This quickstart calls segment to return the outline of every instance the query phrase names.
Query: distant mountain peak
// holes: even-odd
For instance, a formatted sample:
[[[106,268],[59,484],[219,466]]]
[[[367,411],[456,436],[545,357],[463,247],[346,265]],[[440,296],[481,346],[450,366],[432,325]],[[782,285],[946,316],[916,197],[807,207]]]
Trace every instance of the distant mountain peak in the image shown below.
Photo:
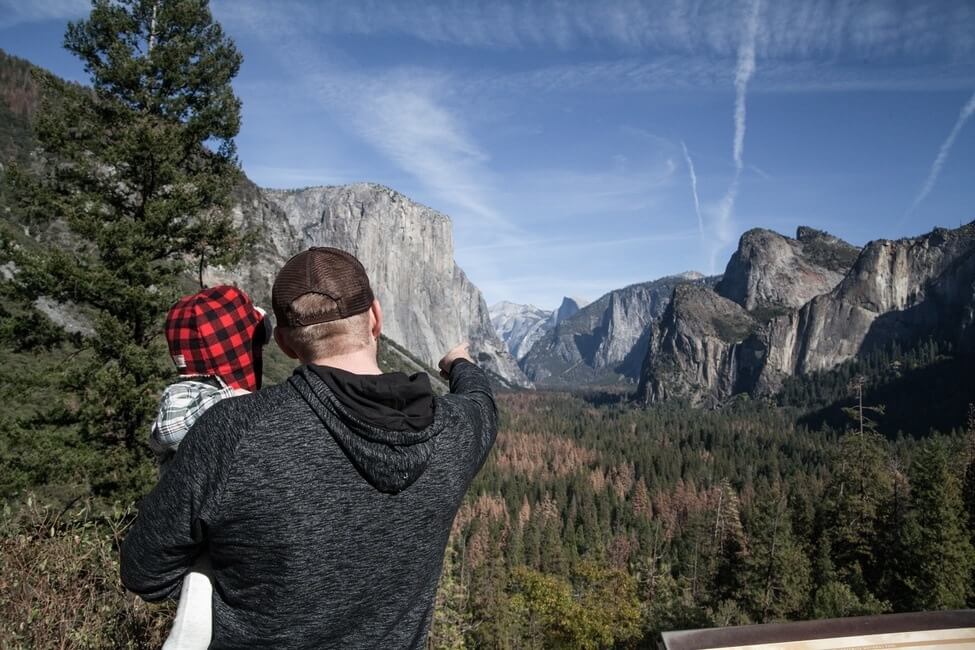
[[[525,356],[536,341],[540,339],[549,328],[554,312],[541,309],[531,304],[520,304],[503,300],[489,307],[489,314],[491,323],[495,331],[504,343],[513,357],[518,360]]]

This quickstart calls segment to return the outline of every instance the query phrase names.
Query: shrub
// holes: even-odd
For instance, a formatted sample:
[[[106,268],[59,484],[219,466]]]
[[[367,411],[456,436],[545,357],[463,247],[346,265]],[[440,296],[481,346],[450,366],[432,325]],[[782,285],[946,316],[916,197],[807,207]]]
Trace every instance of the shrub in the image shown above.
[[[32,497],[16,507],[5,506],[0,524],[0,566],[5,567],[0,577],[0,648],[157,648],[161,646],[175,611],[175,604],[150,605],[125,591],[119,579],[119,545],[135,513],[130,509],[97,516],[88,503],[75,504],[63,510],[38,505]]]

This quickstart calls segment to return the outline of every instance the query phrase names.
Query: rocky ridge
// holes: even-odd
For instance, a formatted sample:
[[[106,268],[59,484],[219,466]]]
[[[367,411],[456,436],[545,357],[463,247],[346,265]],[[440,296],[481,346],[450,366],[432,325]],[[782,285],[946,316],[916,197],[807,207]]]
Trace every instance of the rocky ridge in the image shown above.
[[[788,376],[827,370],[858,355],[896,342],[905,343],[927,336],[953,341],[963,349],[972,347],[971,335],[975,314],[975,226],[975,222],[957,229],[938,229],[918,237],[893,241],[879,240],[867,244],[846,277],[830,292],[816,297],[800,308],[774,319],[762,333],[761,345],[769,351],[755,389],[758,394],[775,394]]]
[[[721,282],[710,295],[676,291],[672,306],[653,330],[637,394],[650,403],[679,398],[694,404],[719,404],[734,394],[774,395],[789,376],[827,370],[873,348],[897,342],[908,343],[922,336],[939,336],[965,345],[975,314],[975,223],[955,230],[938,229],[922,237],[870,243],[861,251],[828,234],[801,227],[794,240],[768,231],[750,231],[743,236]]]
[[[714,289],[718,294],[737,303],[750,312],[756,312],[762,316],[802,306],[815,296],[828,292],[841,281],[856,259],[859,249],[827,233],[806,227],[800,227],[794,239],[766,229],[752,229],[743,234],[737,249],[731,258],[721,280]]]

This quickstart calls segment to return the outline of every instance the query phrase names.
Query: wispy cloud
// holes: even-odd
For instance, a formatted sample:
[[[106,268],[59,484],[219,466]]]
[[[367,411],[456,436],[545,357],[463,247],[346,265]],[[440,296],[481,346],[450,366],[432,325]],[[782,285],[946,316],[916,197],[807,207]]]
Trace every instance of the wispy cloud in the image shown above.
[[[683,230],[674,232],[632,237],[628,237],[600,240],[587,239],[583,240],[576,239],[539,238],[515,242],[513,241],[459,247],[457,252],[497,251],[509,249],[530,248],[537,253],[541,252],[562,254],[576,252],[582,252],[597,248],[613,248],[654,243],[659,243],[692,240],[698,236],[695,230]]]
[[[520,230],[492,203],[494,177],[490,170],[488,152],[476,141],[461,112],[448,104],[451,90],[448,75],[428,70],[401,66],[377,73],[335,64],[317,50],[306,34],[292,34],[286,43],[276,45],[275,52],[294,74],[293,82],[301,85],[305,92],[345,128],[359,137],[414,181],[439,203],[436,207],[457,217],[468,218],[491,226],[500,234],[515,235]]]
[[[975,92],[961,109],[957,119],[950,133],[942,144],[923,185],[905,216],[910,216],[933,189],[957,137],[967,121],[975,114]]]
[[[737,66],[738,57],[712,57],[697,55],[659,55],[649,59],[631,57],[535,67],[527,70],[494,72],[483,70],[465,73],[458,83],[467,93],[523,94],[589,92],[631,94],[658,91],[726,91],[728,83],[728,69]],[[970,61],[934,64],[911,60],[885,66],[872,66],[859,61],[763,60],[761,74],[749,79],[750,92],[773,93],[788,93],[928,91],[967,89],[975,82],[975,65]]]
[[[0,0],[0,29],[5,29],[19,25],[56,20],[65,21],[80,18],[86,16],[91,8],[90,0],[46,0],[42,1]]]
[[[565,221],[579,216],[589,218],[593,215],[646,215],[659,205],[660,198],[672,184],[676,167],[666,158],[638,166],[628,163],[608,168],[582,164],[575,168],[533,168],[530,174],[509,178],[503,187],[498,188],[497,195],[509,205],[536,215],[532,220],[537,224],[549,220]]]
[[[490,176],[487,165],[488,156],[474,139],[459,117],[438,101],[437,95],[417,82],[407,79],[391,83],[389,87],[361,98],[354,110],[352,121],[360,134],[391,161],[449,204],[496,227],[512,228],[510,222],[492,206],[487,196],[490,192],[483,184]]]
[[[697,216],[700,234],[704,235],[704,225],[697,188],[697,177],[693,163],[685,142],[682,139],[681,143],[690,178],[692,193],[696,216]]]
[[[619,50],[708,54],[733,57],[738,51],[738,26],[749,11],[747,4],[693,2],[688,0],[658,0],[649,4],[632,0],[607,0],[603,2],[544,0],[529,3],[507,0],[479,3],[424,0],[407,3],[391,3],[380,0],[302,2],[298,0],[278,0],[267,10],[278,14],[311,13],[309,24],[324,34],[402,35],[432,44],[498,49],[609,47]],[[887,57],[941,54],[961,60],[975,52],[975,13],[969,3],[919,0],[907,4],[896,0],[806,0],[771,3],[758,33],[756,45],[764,59],[816,56]],[[233,7],[262,5],[263,0],[233,0]],[[231,0],[218,0],[217,7],[229,4]]]

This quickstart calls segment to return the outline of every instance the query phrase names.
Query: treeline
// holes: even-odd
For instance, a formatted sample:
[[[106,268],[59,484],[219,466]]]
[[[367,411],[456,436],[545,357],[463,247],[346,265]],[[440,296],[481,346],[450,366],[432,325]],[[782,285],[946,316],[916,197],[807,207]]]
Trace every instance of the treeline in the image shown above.
[[[785,410],[747,403],[723,412],[690,411],[671,407],[643,410],[622,406],[596,407],[578,396],[511,392],[499,397],[506,419],[496,447],[456,521],[441,586],[431,645],[435,647],[652,647],[660,630],[971,606],[975,525],[975,470],[971,464],[975,413],[966,435],[934,435],[921,444],[910,439],[891,442],[877,434],[868,410],[854,412],[849,433],[818,432],[796,426]]]

